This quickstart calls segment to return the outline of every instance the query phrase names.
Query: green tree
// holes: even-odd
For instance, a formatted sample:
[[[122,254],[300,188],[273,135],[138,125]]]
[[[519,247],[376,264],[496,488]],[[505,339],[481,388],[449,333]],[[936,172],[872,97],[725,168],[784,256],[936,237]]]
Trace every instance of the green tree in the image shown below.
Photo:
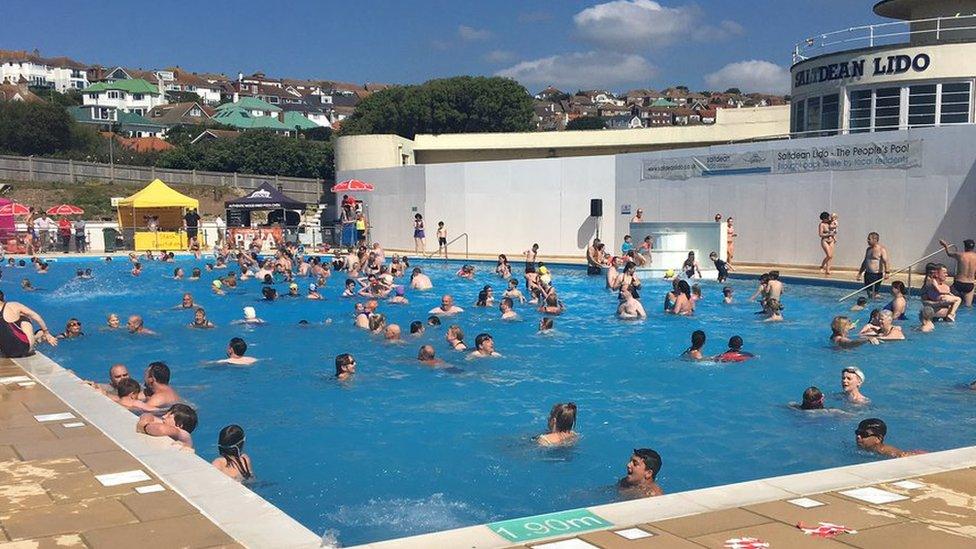
[[[513,80],[497,77],[478,77],[462,76],[446,79],[432,80],[417,86],[395,86],[370,95],[359,104],[351,117],[343,121],[341,135],[392,133],[411,138],[420,133],[442,134],[448,133],[517,132],[532,130],[532,99],[526,89]]]
[[[38,96],[48,101],[66,107],[83,105],[81,90],[73,89],[68,89],[63,93],[57,92],[54,88],[48,87],[37,87],[31,86],[29,89]]]
[[[741,95],[741,93],[740,89],[736,87],[731,87],[733,88],[729,88],[724,92],[727,94],[732,94]]]
[[[23,155],[45,155],[62,151],[70,147],[72,139],[72,126],[74,122],[63,106],[47,103],[30,103],[18,101],[0,102],[0,150]]]
[[[198,103],[202,105],[203,101],[197,93],[184,91],[169,90],[165,92],[166,99],[171,103],[194,102]]]
[[[595,116],[583,116],[567,122],[566,130],[597,130],[606,128],[606,122],[603,118]]]

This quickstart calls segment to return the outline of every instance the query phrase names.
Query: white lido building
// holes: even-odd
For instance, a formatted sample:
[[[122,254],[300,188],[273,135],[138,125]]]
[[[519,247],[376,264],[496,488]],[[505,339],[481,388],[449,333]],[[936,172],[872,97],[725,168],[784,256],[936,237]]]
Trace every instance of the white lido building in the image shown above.
[[[403,138],[392,136],[340,137],[336,150],[337,179],[357,178],[375,184],[375,192],[357,195],[370,209],[373,238],[387,246],[413,250],[413,214],[422,212],[427,222],[428,248],[435,247],[434,228],[443,219],[452,237],[467,232],[471,252],[518,254],[537,241],[543,254],[581,257],[587,242],[597,234],[617,251],[638,207],[649,222],[677,223],[710,221],[716,213],[736,218],[736,262],[817,266],[822,258],[817,229],[820,211],[837,212],[840,222],[835,265],[856,267],[862,259],[867,232],[878,231],[896,267],[905,266],[937,248],[939,237],[956,242],[976,236],[976,128],[973,124],[973,86],[976,70],[976,0],[886,0],[874,4],[874,11],[891,22],[820,32],[799,40],[793,52],[791,107],[735,113],[733,125],[718,123],[683,134],[678,128],[617,131],[607,139],[629,139],[633,143],[599,143],[602,132],[572,132]],[[590,216],[592,199],[602,200],[602,217]],[[571,134],[587,134],[585,142]]]

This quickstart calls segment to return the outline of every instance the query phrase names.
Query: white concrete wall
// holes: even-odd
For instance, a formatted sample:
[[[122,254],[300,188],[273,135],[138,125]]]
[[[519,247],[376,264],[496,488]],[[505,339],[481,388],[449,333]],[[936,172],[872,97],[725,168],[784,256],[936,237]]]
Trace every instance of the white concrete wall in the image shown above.
[[[955,242],[974,237],[973,215],[976,210],[976,126],[962,126],[752,144],[720,146],[680,151],[680,155],[777,149],[919,139],[923,140],[922,166],[906,170],[896,169],[726,176],[683,180],[640,180],[642,158],[676,156],[676,152],[630,154],[617,156],[617,202],[643,207],[648,221],[709,221],[717,213],[734,217],[737,234],[734,259],[743,262],[818,265],[823,257],[817,234],[819,212],[826,211],[839,213],[839,233],[834,265],[857,267],[863,257],[867,232],[878,231],[896,269],[936,249],[940,236]],[[618,216],[618,238],[623,236],[620,220],[627,216]]]

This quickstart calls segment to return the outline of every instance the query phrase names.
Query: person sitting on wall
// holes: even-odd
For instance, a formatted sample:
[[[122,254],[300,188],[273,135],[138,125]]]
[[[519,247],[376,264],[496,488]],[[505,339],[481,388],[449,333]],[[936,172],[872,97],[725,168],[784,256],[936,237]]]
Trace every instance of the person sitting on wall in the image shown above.
[[[656,483],[656,478],[660,471],[663,462],[657,451],[647,448],[634,449],[631,457],[626,466],[627,474],[618,481],[618,491],[623,497],[634,498],[652,497],[663,495],[663,489]]]

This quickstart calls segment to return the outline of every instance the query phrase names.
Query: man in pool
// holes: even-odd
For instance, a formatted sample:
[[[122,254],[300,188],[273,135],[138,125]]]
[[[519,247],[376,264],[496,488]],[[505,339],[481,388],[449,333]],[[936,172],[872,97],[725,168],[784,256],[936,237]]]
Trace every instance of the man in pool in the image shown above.
[[[620,302],[617,311],[617,316],[621,319],[627,320],[642,319],[647,318],[647,314],[640,301],[635,299],[629,289],[621,288],[619,294]]]
[[[245,356],[248,347],[245,341],[239,337],[234,337],[229,342],[226,350],[227,358],[217,361],[219,363],[244,366],[253,364],[258,360],[253,357]]]
[[[454,305],[454,298],[449,294],[445,294],[442,298],[441,305],[430,310],[429,314],[444,316],[448,316],[458,314],[463,312],[463,309]]]
[[[335,377],[340,381],[348,381],[356,372],[356,362],[353,356],[347,353],[343,353],[335,357]]]
[[[130,379],[130,375],[125,365],[121,364],[115,364],[110,367],[109,374],[109,382],[107,386],[93,381],[86,381],[87,384],[97,389],[104,394],[118,393],[118,387],[120,382],[125,379]]]
[[[965,306],[968,307],[973,307],[974,291],[976,287],[976,244],[971,238],[963,241],[964,251],[960,253],[949,251],[949,244],[944,240],[939,241],[946,254],[957,261],[955,276],[953,278],[952,293],[962,298]]]
[[[154,335],[155,332],[145,327],[143,319],[140,315],[131,315],[128,319],[127,324],[127,328],[130,334],[150,335]]]
[[[897,458],[925,453],[924,451],[904,451],[884,443],[887,432],[887,428],[885,422],[877,418],[870,418],[860,422],[855,430],[855,439],[859,448],[886,457],[893,458]]]
[[[419,267],[415,267],[412,271],[410,279],[410,288],[417,290],[428,290],[433,288],[433,285],[429,277],[423,273]]]
[[[659,496],[663,494],[663,490],[656,482],[656,478],[660,471],[662,464],[662,460],[659,454],[652,449],[646,448],[634,449],[632,456],[626,465],[627,475],[618,481],[618,490],[624,497],[637,498]]]
[[[143,414],[138,421],[136,428],[137,432],[157,437],[168,437],[179,443],[186,448],[192,450],[193,446],[192,439],[190,435],[197,425],[198,420],[196,412],[193,408],[184,404],[173,404],[161,418],[149,413]]]
[[[518,314],[514,311],[513,306],[514,304],[511,298],[505,297],[500,301],[499,308],[501,315],[501,320],[514,320],[518,319]]]
[[[888,269],[888,253],[885,247],[880,244],[880,235],[876,232],[872,232],[868,234],[867,241],[868,245],[865,251],[865,255],[855,280],[860,280],[862,275],[864,284],[868,286],[865,291],[870,299],[875,299],[878,297],[882,280],[887,277]]]
[[[441,364],[441,360],[436,358],[434,347],[430,345],[422,345],[418,352],[418,360],[423,364],[430,366],[435,366]]]
[[[494,341],[491,335],[487,333],[482,333],[475,337],[475,350],[468,357],[475,358],[500,357],[499,353],[495,352]]]
[[[170,379],[170,368],[163,362],[158,361],[150,363],[144,374],[144,388],[143,395],[147,406],[158,409],[167,407],[178,403],[181,399],[175,390],[169,385]]]

